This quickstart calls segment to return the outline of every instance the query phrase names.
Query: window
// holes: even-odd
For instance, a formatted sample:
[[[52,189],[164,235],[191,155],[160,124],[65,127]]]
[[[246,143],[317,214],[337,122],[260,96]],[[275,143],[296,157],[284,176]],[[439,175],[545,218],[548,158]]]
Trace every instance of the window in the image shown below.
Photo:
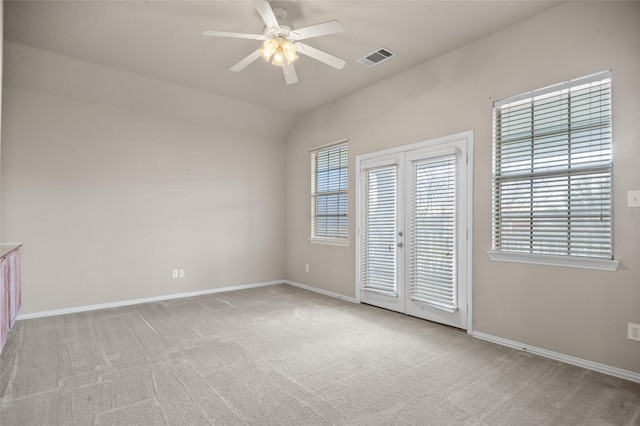
[[[311,228],[311,242],[341,245],[347,245],[347,211],[348,197],[347,193],[348,177],[348,147],[346,143],[342,142],[331,146],[312,151],[311,157],[312,167],[311,209],[312,213]]]
[[[612,262],[612,153],[611,78],[609,71],[560,84],[496,102],[494,106],[492,227],[492,259],[530,262],[602,269],[615,269],[617,262]]]

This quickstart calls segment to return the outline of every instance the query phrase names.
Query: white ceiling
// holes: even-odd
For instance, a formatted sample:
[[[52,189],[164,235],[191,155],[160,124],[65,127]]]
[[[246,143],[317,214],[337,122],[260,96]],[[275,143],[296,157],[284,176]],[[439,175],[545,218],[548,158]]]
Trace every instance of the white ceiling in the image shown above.
[[[287,86],[280,69],[260,59],[238,74],[230,71],[230,67],[259,47],[261,42],[247,39],[202,37],[204,29],[262,34],[263,22],[250,1],[27,1],[4,2],[4,34],[5,40],[138,74],[293,114],[305,112],[338,99],[400,72],[556,6],[560,1],[272,1],[272,6],[287,9],[289,24],[298,28],[333,19],[339,20],[345,29],[343,33],[308,39],[305,43],[347,60],[344,70],[337,70],[303,55],[296,63],[299,83]],[[366,68],[355,61],[383,45],[397,54],[395,58],[373,68]]]

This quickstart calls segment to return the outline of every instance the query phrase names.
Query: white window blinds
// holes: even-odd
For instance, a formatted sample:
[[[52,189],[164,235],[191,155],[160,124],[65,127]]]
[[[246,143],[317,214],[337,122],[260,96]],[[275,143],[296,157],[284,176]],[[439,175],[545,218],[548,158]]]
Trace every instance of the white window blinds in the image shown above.
[[[366,170],[362,211],[363,215],[361,234],[362,238],[362,289],[377,292],[393,296],[397,295],[396,233],[397,225],[396,221],[397,191],[397,165],[392,165]]]
[[[611,82],[610,72],[605,72],[500,101],[494,104],[493,186],[492,215],[493,251],[502,252],[612,259],[612,171]]]
[[[347,170],[348,162],[348,148],[346,144],[341,144],[312,152],[312,225],[311,234],[312,238],[340,239],[347,240],[347,204],[348,174]]]
[[[457,176],[456,163],[456,155],[452,154],[414,163],[413,170],[410,246],[410,271],[409,280],[411,299],[423,302],[447,311],[452,312],[457,309],[455,261],[456,235]]]

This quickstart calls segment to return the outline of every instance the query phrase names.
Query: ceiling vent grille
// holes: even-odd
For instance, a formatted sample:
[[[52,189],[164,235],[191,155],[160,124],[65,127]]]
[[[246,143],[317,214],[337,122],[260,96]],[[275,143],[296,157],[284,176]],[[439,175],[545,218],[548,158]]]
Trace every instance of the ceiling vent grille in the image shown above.
[[[365,56],[357,61],[367,67],[371,67],[375,66],[396,56],[396,54],[387,49],[383,47]]]

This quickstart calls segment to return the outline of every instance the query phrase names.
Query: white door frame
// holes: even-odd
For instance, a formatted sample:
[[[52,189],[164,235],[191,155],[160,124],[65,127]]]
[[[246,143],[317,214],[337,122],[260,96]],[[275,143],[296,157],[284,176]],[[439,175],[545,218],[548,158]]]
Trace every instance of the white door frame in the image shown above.
[[[437,138],[356,156],[356,173],[357,177],[356,192],[356,267],[355,298],[357,303],[361,303],[361,269],[360,264],[362,252],[362,244],[360,228],[361,219],[361,207],[363,200],[362,187],[361,183],[362,175],[360,166],[362,161],[386,155],[392,155],[407,151],[425,148],[435,148],[456,142],[463,141],[465,154],[466,180],[465,202],[466,208],[466,245],[467,253],[465,266],[467,287],[467,319],[466,330],[468,334],[473,335],[473,294],[472,289],[473,261],[473,131],[468,131]]]

